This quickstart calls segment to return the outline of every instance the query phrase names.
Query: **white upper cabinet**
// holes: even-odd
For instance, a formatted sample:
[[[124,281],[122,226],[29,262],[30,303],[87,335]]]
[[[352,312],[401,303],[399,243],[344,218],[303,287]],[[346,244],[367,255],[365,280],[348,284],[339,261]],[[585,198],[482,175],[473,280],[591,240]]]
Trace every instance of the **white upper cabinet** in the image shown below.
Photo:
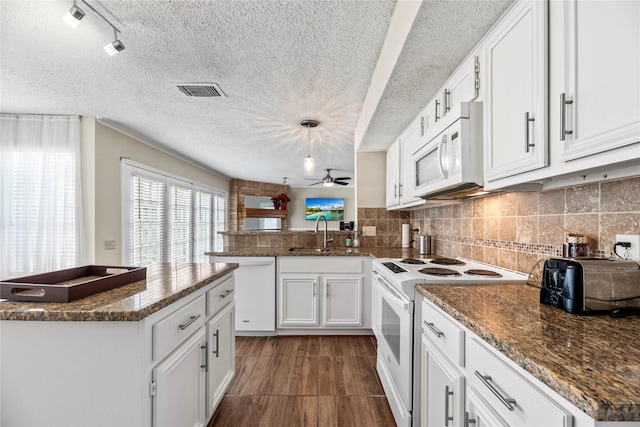
[[[560,110],[559,129],[551,129],[551,139],[563,144],[562,160],[572,160],[635,143],[640,141],[640,1],[586,1],[566,0],[564,4],[564,62],[551,71],[564,76],[564,90],[560,93],[553,93],[550,102],[557,102]]]
[[[450,114],[459,115],[460,104],[463,102],[473,102],[479,95],[480,82],[479,75],[480,64],[478,56],[474,55],[467,58],[447,81],[441,93],[442,101],[442,115],[445,116]]]
[[[396,140],[387,150],[386,169],[386,204],[388,208],[399,205],[400,201],[400,141]]]
[[[485,151],[485,180],[499,179],[546,166],[548,161],[546,117],[547,113],[547,1],[535,1],[517,2],[495,28],[485,44],[485,59],[483,63],[486,68]]]

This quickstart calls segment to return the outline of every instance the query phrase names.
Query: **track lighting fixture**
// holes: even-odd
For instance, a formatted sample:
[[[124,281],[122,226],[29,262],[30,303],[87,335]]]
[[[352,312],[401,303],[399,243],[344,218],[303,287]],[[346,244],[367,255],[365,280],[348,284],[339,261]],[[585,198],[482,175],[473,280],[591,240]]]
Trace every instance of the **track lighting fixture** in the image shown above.
[[[69,10],[63,17],[63,19],[67,24],[73,28],[76,28],[79,24],[81,19],[85,16],[85,12],[81,8],[77,6],[76,0],[74,0],[73,5]]]
[[[117,34],[118,30],[114,27],[114,41],[104,46],[105,51],[111,56],[112,56],[121,51],[125,48],[124,44],[117,38]]]
[[[112,56],[125,49],[124,45],[118,38],[117,34],[121,31],[104,16],[93,7],[85,0],[81,1],[99,16],[113,28],[114,34],[114,40],[105,46],[104,48],[107,53]],[[81,8],[77,6],[76,0],[73,0],[73,5],[63,18],[66,23],[75,29],[79,24],[81,19],[85,16],[85,12]]]

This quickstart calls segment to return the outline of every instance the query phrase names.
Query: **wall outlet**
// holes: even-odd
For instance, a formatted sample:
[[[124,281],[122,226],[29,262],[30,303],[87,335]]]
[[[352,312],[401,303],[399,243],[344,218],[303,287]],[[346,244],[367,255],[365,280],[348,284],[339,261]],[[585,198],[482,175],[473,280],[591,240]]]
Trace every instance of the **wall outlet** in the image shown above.
[[[376,236],[376,226],[363,226],[362,229],[362,235],[365,236]]]
[[[116,244],[115,240],[106,240],[104,245],[104,249],[107,250],[115,250],[116,248]]]
[[[636,261],[640,261],[640,235],[616,235],[616,239],[615,243],[627,242],[631,244],[631,248],[624,248],[620,246],[616,248],[618,254],[619,254],[624,258]]]

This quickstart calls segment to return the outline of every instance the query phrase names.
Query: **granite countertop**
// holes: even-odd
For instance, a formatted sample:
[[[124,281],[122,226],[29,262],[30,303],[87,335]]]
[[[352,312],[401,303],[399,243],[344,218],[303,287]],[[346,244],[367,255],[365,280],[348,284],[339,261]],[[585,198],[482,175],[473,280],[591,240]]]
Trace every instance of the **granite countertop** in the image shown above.
[[[600,421],[640,421],[640,317],[634,316],[617,319],[606,316],[580,316],[567,314],[560,309],[539,303],[539,288],[521,284],[495,285],[421,285],[417,288],[423,295],[528,372],[571,402],[594,419]]]
[[[433,255],[419,255],[417,249],[411,248],[387,247],[366,247],[352,248],[352,252],[343,252],[345,251],[316,253],[310,252],[292,252],[287,248],[278,247],[274,248],[270,247],[242,246],[230,246],[219,252],[208,252],[204,255],[215,256],[373,256],[377,258],[426,258],[433,257]],[[330,249],[333,248],[345,249],[347,248],[328,245]]]
[[[180,263],[163,263],[147,267],[147,279],[67,303],[15,302],[0,300],[0,320],[57,321],[138,321],[190,294],[238,268],[238,264]]]

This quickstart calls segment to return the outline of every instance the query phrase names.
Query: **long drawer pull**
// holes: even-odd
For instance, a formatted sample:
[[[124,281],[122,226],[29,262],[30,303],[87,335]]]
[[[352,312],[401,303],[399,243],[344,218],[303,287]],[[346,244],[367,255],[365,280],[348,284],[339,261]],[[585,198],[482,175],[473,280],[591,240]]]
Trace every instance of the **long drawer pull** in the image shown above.
[[[445,387],[445,427],[449,427],[449,421],[453,421],[455,417],[449,416],[449,396],[453,396],[454,392],[449,390],[449,386],[447,384]]]
[[[198,314],[194,316],[190,316],[190,320],[187,323],[179,325],[180,330],[184,330],[188,327],[199,318],[201,317],[201,314]]]
[[[483,384],[489,388],[492,392],[510,411],[514,411],[515,409],[516,400],[511,398],[506,398],[488,381],[491,381],[491,376],[484,376],[476,370],[475,375],[480,379]]]
[[[226,290],[225,293],[221,294],[220,293],[220,298],[223,299],[230,295],[233,291],[234,290]]]
[[[424,324],[439,338],[443,336],[444,334],[443,332],[438,329],[434,326],[434,323],[428,323],[427,321],[423,321]]]

